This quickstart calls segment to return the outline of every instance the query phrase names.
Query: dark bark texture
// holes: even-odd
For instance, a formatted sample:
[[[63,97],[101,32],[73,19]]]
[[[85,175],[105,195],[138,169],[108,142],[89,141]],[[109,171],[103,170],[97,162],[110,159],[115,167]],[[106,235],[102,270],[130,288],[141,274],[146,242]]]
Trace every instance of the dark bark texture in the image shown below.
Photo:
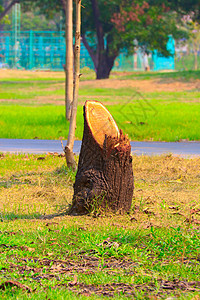
[[[102,148],[96,141],[89,126],[86,118],[85,107],[84,108],[84,131],[76,178],[74,186],[74,193],[72,205],[68,214],[75,215],[87,214],[89,212],[96,212],[107,211],[123,213],[129,211],[131,206],[134,186],[131,151],[130,143],[126,135],[124,135],[120,129],[120,136],[115,138],[106,135],[103,146]]]
[[[91,2],[94,19],[94,23],[96,30],[97,44],[96,51],[94,51],[88,42],[85,34],[82,34],[82,41],[84,45],[88,51],[92,60],[94,64],[96,75],[96,79],[104,79],[109,78],[110,73],[114,64],[115,59],[119,55],[118,50],[116,50],[110,49],[113,42],[112,35],[106,35],[104,31],[102,21],[101,23],[100,12],[98,2],[98,0],[90,0]]]

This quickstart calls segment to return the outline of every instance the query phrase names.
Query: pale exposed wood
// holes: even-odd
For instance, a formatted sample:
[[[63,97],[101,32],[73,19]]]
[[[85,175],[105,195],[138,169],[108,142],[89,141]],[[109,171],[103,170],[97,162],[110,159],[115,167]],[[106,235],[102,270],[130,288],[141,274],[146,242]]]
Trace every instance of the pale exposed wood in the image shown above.
[[[105,138],[105,135],[115,137],[117,138],[119,135],[119,130],[117,125],[114,119],[110,113],[102,103],[97,101],[86,101],[85,107],[86,117],[88,121],[88,124],[90,128],[94,138],[100,146],[102,149],[103,147],[104,142]]]
[[[73,148],[75,135],[76,123],[77,108],[78,102],[79,80],[80,78],[80,42],[81,34],[80,36],[81,22],[81,0],[76,0],[76,29],[75,38],[74,59],[74,66],[75,72],[74,79],[73,100],[71,113],[70,122],[69,132],[68,137],[67,144],[65,148],[65,154],[68,167],[69,166],[73,168],[74,169],[76,169],[76,164],[73,155]]]

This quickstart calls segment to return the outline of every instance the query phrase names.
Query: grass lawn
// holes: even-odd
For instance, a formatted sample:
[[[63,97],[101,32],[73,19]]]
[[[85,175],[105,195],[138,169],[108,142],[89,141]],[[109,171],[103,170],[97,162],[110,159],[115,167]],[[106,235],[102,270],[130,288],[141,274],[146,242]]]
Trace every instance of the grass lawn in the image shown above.
[[[97,217],[91,213],[89,216],[73,217],[64,214],[72,198],[74,178],[75,174],[67,169],[64,157],[53,155],[40,156],[36,155],[9,155],[1,154],[0,161],[0,292],[0,299],[99,299],[103,296],[107,299],[199,299],[200,293],[200,232],[199,177],[200,159],[184,159],[170,156],[148,157],[133,157],[133,164],[135,179],[135,188],[132,208],[130,214],[124,216],[112,215]],[[7,281],[7,286],[2,285]]]
[[[200,88],[200,71],[191,71],[160,73],[143,72],[137,73],[112,73],[110,79],[106,80],[94,80],[94,74],[86,69],[82,72],[83,74],[80,86],[77,121],[76,138],[81,140],[83,128],[82,106],[86,100],[98,100],[104,103],[113,115],[119,127],[123,129],[129,136],[131,140],[171,141],[190,140],[200,140],[200,109],[199,104]],[[37,72],[4,70],[0,76],[0,138],[23,138],[58,139],[60,138],[67,139],[69,124],[65,119],[64,96],[64,72]]]

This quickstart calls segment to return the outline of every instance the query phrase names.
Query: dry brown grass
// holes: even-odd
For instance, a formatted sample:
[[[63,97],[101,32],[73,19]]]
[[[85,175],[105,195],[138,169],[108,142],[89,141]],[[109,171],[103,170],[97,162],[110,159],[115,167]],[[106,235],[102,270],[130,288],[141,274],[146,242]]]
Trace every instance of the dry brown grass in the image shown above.
[[[0,79],[2,79],[19,78],[28,79],[33,78],[31,79],[38,78],[52,78],[56,77],[57,78],[64,79],[64,71],[62,72],[41,71],[37,71],[19,70],[11,70],[2,69],[0,73]]]
[[[153,222],[159,226],[165,224],[166,226],[171,225],[182,224],[182,222],[192,222],[200,225],[199,211],[200,207],[199,199],[200,197],[200,158],[186,159],[169,155],[167,156],[147,157],[149,156],[140,157],[134,156],[133,163],[135,178],[135,216],[137,222],[145,213],[147,217],[144,219],[149,219],[149,223]]]
[[[116,226],[137,226],[148,227],[152,225],[157,226],[175,226],[183,224],[192,223],[198,227],[200,223],[200,206],[199,202],[200,192],[200,158],[187,159],[169,155],[156,157],[142,156],[133,156],[133,165],[135,180],[135,186],[133,204],[133,209],[130,215],[126,217],[131,222],[124,224],[124,217],[114,217],[113,221]],[[66,174],[62,171],[65,164],[64,157],[55,163],[45,167],[43,173],[39,167],[34,165],[34,161],[30,166],[30,170],[24,169],[19,172],[11,170],[5,175],[0,178],[1,185],[0,194],[0,209],[4,215],[13,216],[17,218],[40,216],[46,214],[52,214],[65,211],[72,199],[73,191],[73,183]]]
[[[85,86],[96,88],[111,88],[115,89],[124,88],[133,88],[141,92],[160,92],[167,91],[171,92],[186,91],[193,90],[199,88],[200,84],[200,80],[194,80],[190,82],[173,81],[169,81],[163,82],[159,79],[138,80],[134,79],[135,80],[121,79],[106,79],[102,80],[90,80],[84,81],[80,83],[80,87]]]

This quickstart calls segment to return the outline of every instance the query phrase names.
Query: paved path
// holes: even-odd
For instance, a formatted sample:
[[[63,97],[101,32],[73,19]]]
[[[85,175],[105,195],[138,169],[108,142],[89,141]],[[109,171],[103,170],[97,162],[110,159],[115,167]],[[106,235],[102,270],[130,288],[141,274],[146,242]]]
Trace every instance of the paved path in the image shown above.
[[[132,153],[138,155],[158,155],[170,153],[174,155],[179,155],[184,157],[193,156],[200,156],[200,142],[140,142],[131,142],[132,149]],[[60,140],[36,140],[14,139],[0,139],[0,152],[21,153],[27,153],[40,154],[50,152],[56,152],[61,153],[63,152]],[[81,141],[75,141],[74,148],[74,153],[79,153],[81,145]],[[63,144],[66,145],[66,141],[63,141]]]

